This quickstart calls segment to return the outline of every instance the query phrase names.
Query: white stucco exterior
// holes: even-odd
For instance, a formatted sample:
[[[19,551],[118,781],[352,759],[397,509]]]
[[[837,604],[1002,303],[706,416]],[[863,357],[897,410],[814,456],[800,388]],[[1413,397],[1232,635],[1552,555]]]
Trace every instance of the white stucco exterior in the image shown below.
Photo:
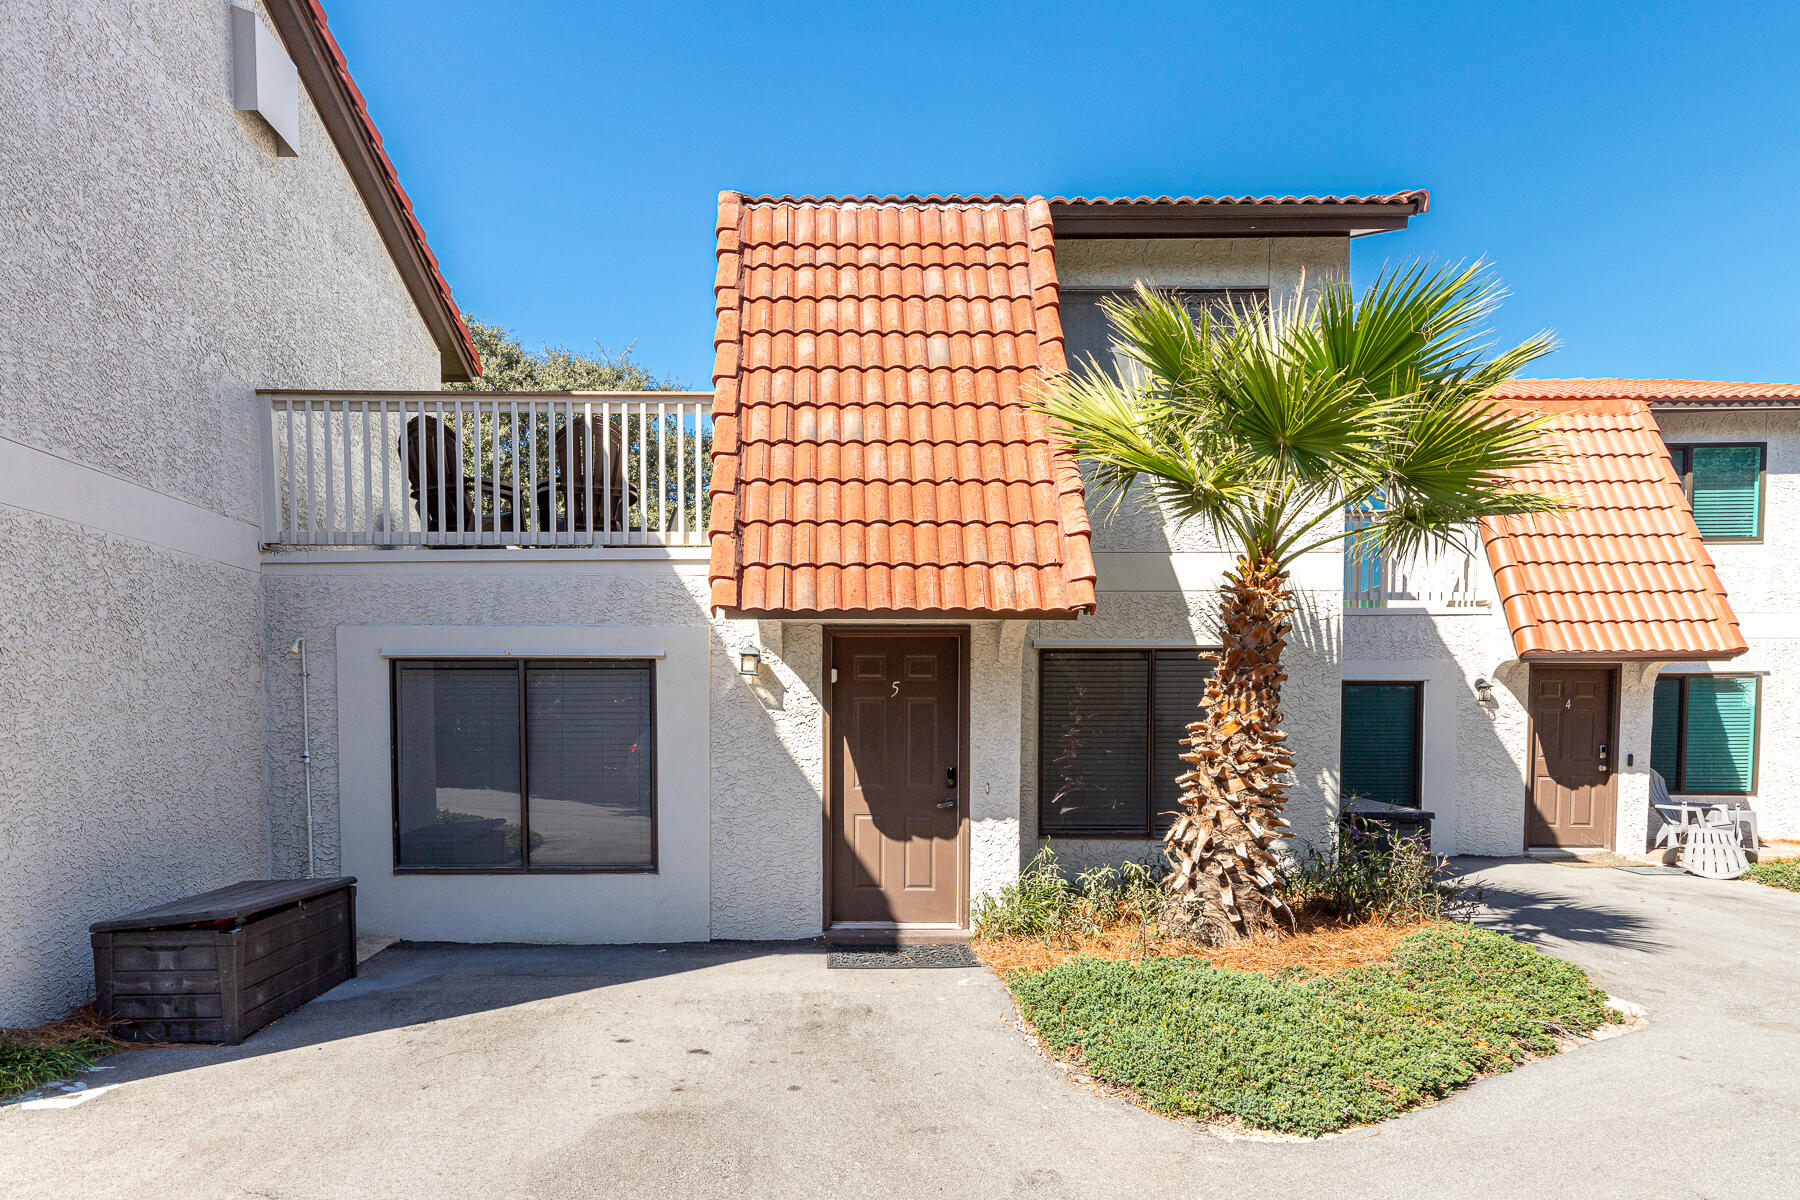
[[[1767,444],[1761,542],[1707,542],[1749,648],[1743,656],[1720,664],[1671,664],[1666,670],[1760,675],[1761,699],[1756,793],[1749,801],[1758,815],[1761,836],[1800,841],[1800,797],[1790,785],[1800,774],[1800,599],[1794,586],[1796,548],[1800,546],[1800,411],[1747,411],[1708,413],[1656,411],[1654,415],[1667,443],[1760,442]]]
[[[228,6],[215,0],[129,5],[15,0],[0,12],[0,472],[0,1027],[56,1017],[92,996],[89,921],[270,871],[269,824],[264,788],[256,387],[436,387],[441,358],[308,98],[301,96],[298,158],[278,158],[267,126],[233,107]]]

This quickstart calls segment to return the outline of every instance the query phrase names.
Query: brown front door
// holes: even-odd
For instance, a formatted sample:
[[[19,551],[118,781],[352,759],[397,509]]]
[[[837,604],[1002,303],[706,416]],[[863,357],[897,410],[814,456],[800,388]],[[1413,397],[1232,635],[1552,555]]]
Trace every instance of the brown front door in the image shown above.
[[[1530,675],[1530,715],[1532,734],[1532,771],[1527,836],[1528,846],[1611,848],[1615,805],[1613,782],[1614,707],[1615,670],[1607,668],[1533,666]]]
[[[830,922],[925,923],[962,924],[963,823],[966,764],[960,636],[940,634],[834,634],[829,665],[834,673],[828,741],[830,794]]]

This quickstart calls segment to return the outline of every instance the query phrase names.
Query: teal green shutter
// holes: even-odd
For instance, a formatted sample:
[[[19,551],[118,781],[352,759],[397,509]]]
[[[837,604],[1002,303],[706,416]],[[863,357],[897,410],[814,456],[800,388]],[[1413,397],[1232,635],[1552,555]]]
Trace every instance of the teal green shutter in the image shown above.
[[[1760,537],[1760,513],[1762,450],[1756,446],[1692,446],[1692,510],[1702,536],[1749,538]]]
[[[1419,744],[1417,707],[1421,688],[1414,684],[1345,683],[1342,694],[1342,796],[1410,806],[1418,803]]]
[[[1752,677],[1698,677],[1688,679],[1685,774],[1682,791],[1701,794],[1741,794],[1753,791],[1759,679]]]
[[[1661,774],[1670,791],[1680,791],[1681,787],[1677,774],[1678,761],[1681,681],[1675,678],[1660,678],[1656,684],[1654,694],[1651,751],[1650,761],[1652,769]]]

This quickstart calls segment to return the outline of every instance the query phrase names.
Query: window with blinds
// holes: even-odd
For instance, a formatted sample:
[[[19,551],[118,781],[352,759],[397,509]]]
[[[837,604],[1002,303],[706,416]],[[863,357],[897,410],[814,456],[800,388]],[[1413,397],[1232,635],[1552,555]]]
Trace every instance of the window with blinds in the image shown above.
[[[1040,833],[1084,837],[1159,837],[1173,823],[1181,791],[1175,780],[1187,767],[1180,759],[1187,726],[1194,720],[1214,663],[1194,650],[1046,650],[1040,656],[1038,768]]]
[[[1341,717],[1341,796],[1346,799],[1361,799],[1412,807],[1419,806],[1421,793],[1421,734],[1423,686],[1422,682],[1346,681],[1342,686]]]
[[[1762,535],[1761,522],[1766,446],[1759,443],[1730,444],[1706,443],[1668,446],[1672,463],[1681,478],[1700,534],[1710,540],[1758,540]]]
[[[529,661],[396,660],[393,669],[396,870],[487,872],[540,871],[645,871],[655,869],[653,667],[647,660]]]
[[[1651,754],[1651,766],[1662,775],[1672,793],[1707,795],[1750,795],[1755,793],[1760,706],[1760,677],[1740,675],[1669,675],[1658,679],[1654,695]]]

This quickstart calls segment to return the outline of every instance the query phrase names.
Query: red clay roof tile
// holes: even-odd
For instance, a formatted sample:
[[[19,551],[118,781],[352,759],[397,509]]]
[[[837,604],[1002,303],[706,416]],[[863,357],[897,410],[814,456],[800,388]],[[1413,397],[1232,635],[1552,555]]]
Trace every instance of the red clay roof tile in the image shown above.
[[[1654,405],[1695,402],[1715,402],[1726,406],[1800,402],[1800,385],[1789,384],[1673,379],[1573,378],[1569,379],[1520,379],[1511,381],[1494,394],[1500,398],[1527,399],[1633,398]]]
[[[1549,416],[1563,453],[1556,461],[1539,468],[1511,473],[1521,484],[1563,498],[1568,506],[1551,514],[1490,519],[1482,523],[1483,541],[1520,658],[1590,657],[1701,660],[1733,658],[1747,648],[1721,582],[1697,528],[1657,426],[1641,396],[1596,394],[1546,398],[1532,395],[1533,385],[1595,381],[1516,381],[1496,394],[1513,408]]]
[[[297,8],[310,18],[335,72],[351,102],[358,128],[408,233],[425,261],[430,279],[443,313],[447,317],[473,375],[480,376],[482,366],[471,335],[406,193],[400,183],[396,168],[384,148],[381,136],[368,111],[363,95],[351,76],[345,56],[330,29],[320,0],[306,0]]]
[[[790,615],[874,612],[1064,616],[1093,609],[1095,573],[1079,474],[1028,401],[1039,377],[1065,370],[1048,205],[1042,198],[745,198],[726,191],[719,204],[711,584],[713,607],[730,612]]]

